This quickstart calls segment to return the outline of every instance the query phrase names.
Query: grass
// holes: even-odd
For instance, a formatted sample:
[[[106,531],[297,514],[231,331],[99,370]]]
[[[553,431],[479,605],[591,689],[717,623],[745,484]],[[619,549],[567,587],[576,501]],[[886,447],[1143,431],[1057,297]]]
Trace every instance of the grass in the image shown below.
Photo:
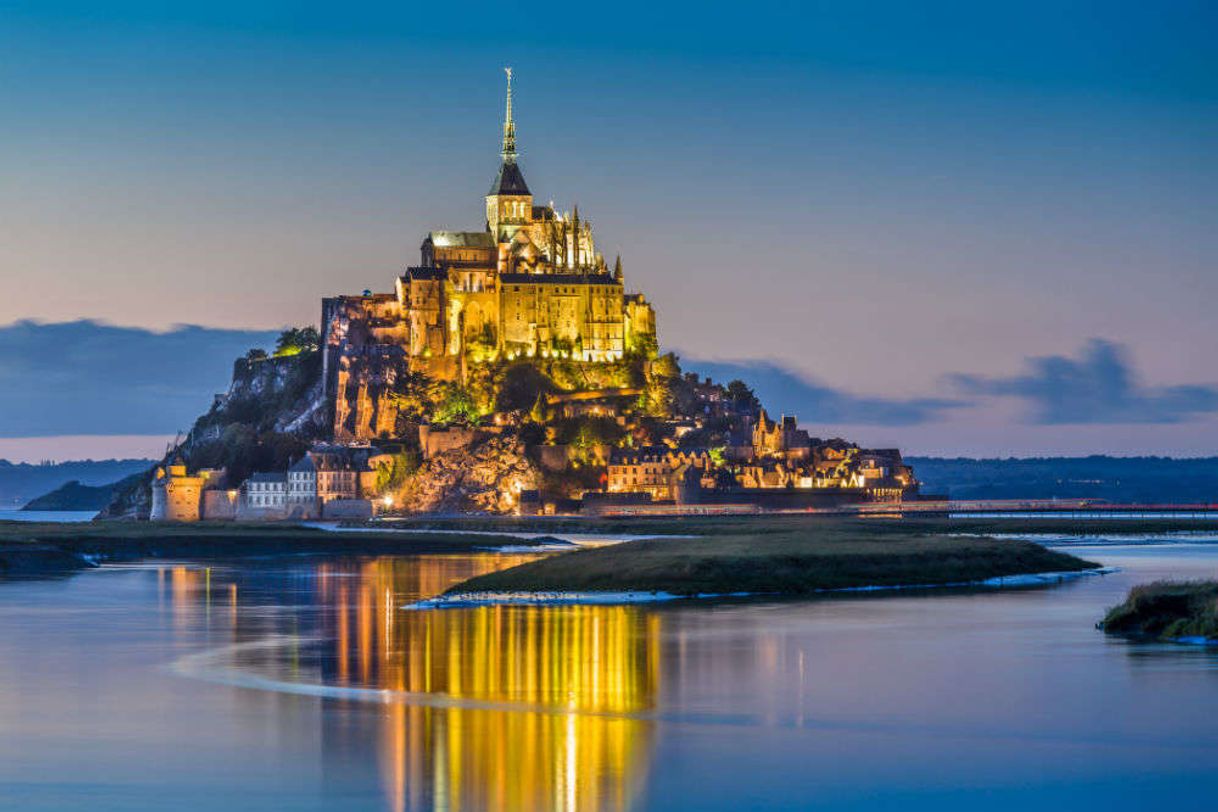
[[[846,586],[918,583],[934,584],[1040,571],[1068,570],[1076,559],[1025,542],[954,538],[952,534],[1026,533],[1117,534],[1218,529],[1218,521],[1031,519],[953,519],[946,517],[864,518],[794,515],[723,517],[651,517],[602,519],[570,517],[480,517],[406,520],[389,527],[500,532],[696,535],[700,538],[619,546],[622,551],[581,551],[549,559],[543,570],[549,584],[561,583],[563,589],[618,588],[629,574],[638,588],[678,591],[798,591]],[[341,534],[286,524],[216,522],[174,525],[109,521],[78,524],[0,523],[0,571],[57,569],[85,566],[84,555],[110,560],[164,557],[200,559],[246,555],[305,554],[395,554],[469,552],[483,547],[525,543],[506,536],[377,532]],[[629,558],[629,570],[614,571],[624,562]]]
[[[1152,637],[1163,639],[1200,638],[1218,641],[1218,581],[1159,581],[1134,587],[1123,603],[1110,609],[1100,625],[1107,633]]]
[[[142,522],[40,523],[0,522],[0,577],[17,574],[30,575],[67,572],[90,566],[90,560],[126,561],[148,558],[206,559],[287,554],[358,555],[472,552],[487,547],[530,543],[510,536],[377,532],[341,533],[288,524],[232,523],[153,524]]]
[[[745,535],[732,532],[689,539],[646,540],[561,554],[469,580],[450,589],[448,593],[507,592],[661,591],[682,594],[743,592],[796,595],[822,590],[869,586],[943,585],[1032,573],[1078,571],[1096,568],[1096,564],[1029,542],[891,532],[888,528],[878,531],[867,523],[855,521]]]

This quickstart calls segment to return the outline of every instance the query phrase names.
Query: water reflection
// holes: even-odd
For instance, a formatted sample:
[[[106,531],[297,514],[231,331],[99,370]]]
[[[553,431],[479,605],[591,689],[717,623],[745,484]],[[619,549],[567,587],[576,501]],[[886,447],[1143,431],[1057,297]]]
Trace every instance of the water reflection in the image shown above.
[[[397,608],[456,580],[524,559],[492,556],[326,560],[293,557],[201,567],[111,565],[66,579],[7,583],[0,590],[0,810],[161,809],[206,810],[569,809],[929,808],[947,810],[1057,808],[1149,809],[1168,797],[1177,809],[1209,809],[1218,790],[1218,736],[1208,708],[1218,685],[1218,652],[1110,639],[1092,625],[1137,582],[1212,576],[1218,563],[1214,544],[1088,551],[1120,571],[1048,590],[619,607],[523,607],[414,613]]]
[[[294,571],[294,589],[265,591],[248,569],[174,567],[157,573],[161,592],[168,600],[175,629],[207,627],[213,647],[224,652],[225,661],[211,665],[297,686],[338,686],[369,691],[361,699],[323,699],[335,707],[321,717],[327,761],[366,760],[377,763],[389,809],[628,809],[646,779],[654,723],[636,716],[654,708],[660,685],[660,616],[629,606],[495,607],[423,612],[402,610],[402,606],[475,575],[521,562],[525,557],[480,555],[332,561]],[[411,702],[411,694],[442,698],[451,702]],[[284,572],[274,573],[281,588]]]

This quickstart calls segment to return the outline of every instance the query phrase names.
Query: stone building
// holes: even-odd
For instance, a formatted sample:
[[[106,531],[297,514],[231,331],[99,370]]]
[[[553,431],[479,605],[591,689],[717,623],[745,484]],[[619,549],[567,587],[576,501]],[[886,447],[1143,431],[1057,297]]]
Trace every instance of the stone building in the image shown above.
[[[647,493],[654,501],[666,501],[678,499],[679,492],[687,483],[688,478],[711,467],[710,455],[706,450],[678,450],[659,447],[638,449],[614,449],[608,459],[606,490],[611,493]]]
[[[315,518],[326,514],[326,506],[336,501],[358,499],[365,488],[361,488],[361,473],[376,473],[366,470],[368,465],[360,465],[353,461],[352,454],[336,451],[310,450],[299,460],[290,466],[286,474],[286,514],[288,518],[299,519]]]
[[[811,454],[812,446],[811,439],[807,431],[798,428],[796,417],[783,415],[778,422],[771,420],[763,408],[753,429],[753,442],[754,456],[762,458],[772,457],[790,460],[806,460]]]
[[[287,517],[288,478],[286,474],[281,472],[259,472],[251,475],[242,486],[237,516],[241,520],[258,520],[281,519]]]
[[[574,418],[588,416],[618,418],[631,409],[637,401],[643,390],[635,387],[609,388],[546,395],[545,403],[551,413],[562,418]]]
[[[316,473],[316,491],[318,500],[323,507],[328,503],[337,500],[357,499],[360,495],[359,480],[359,467],[345,454],[311,451],[307,456],[311,461]]]
[[[306,453],[301,459],[289,466],[286,475],[286,514],[288,518],[307,519],[316,518],[320,513],[320,505],[318,497],[318,480],[317,467],[311,455]]]
[[[655,310],[640,293],[626,294],[620,258],[611,269],[596,248],[591,223],[577,210],[562,213],[551,204],[537,205],[518,165],[509,71],[500,168],[484,200],[485,226],[477,231],[430,231],[421,244],[420,265],[408,268],[395,282],[395,292],[324,298],[322,315],[323,375],[328,395],[335,401],[334,435],[339,441],[393,435],[396,415],[392,387],[407,374],[420,372],[438,380],[462,380],[468,364],[496,359],[563,358],[588,364],[619,361],[627,351],[655,348]]]
[[[236,519],[239,505],[240,490],[235,489],[207,488],[203,491],[202,518],[208,521],[222,521]]]
[[[195,522],[202,518],[203,493],[206,488],[223,477],[223,470],[202,469],[193,474],[188,474],[187,467],[179,459],[166,468],[157,467],[151,487],[151,505],[149,517],[150,521],[168,521]]]

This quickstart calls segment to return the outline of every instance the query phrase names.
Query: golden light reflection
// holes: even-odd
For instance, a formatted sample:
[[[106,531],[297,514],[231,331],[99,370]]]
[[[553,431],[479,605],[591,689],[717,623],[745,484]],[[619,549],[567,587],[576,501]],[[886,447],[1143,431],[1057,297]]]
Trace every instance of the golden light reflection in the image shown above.
[[[279,628],[268,628],[268,613],[248,604],[258,590],[213,582],[201,571],[175,567],[169,575],[175,624],[211,622],[198,614],[212,589],[223,590],[227,635],[234,643],[285,632],[320,639],[321,651],[302,677],[296,648],[247,656],[241,667],[331,685],[429,695],[454,702],[418,704],[391,698],[374,714],[360,715],[353,701],[350,714],[337,714],[347,726],[353,718],[366,720],[356,730],[322,721],[323,747],[368,752],[378,765],[389,810],[627,809],[645,781],[653,723],[635,715],[653,708],[660,684],[660,617],[634,606],[491,607],[425,611],[403,611],[402,605],[439,592],[465,578],[520,563],[525,557],[478,555],[371,559],[320,564],[311,574],[307,599],[314,628],[285,627],[286,613]]]
[[[452,809],[625,809],[644,775],[651,724],[628,715],[651,708],[659,683],[658,619],[635,608],[606,606],[498,607],[424,612],[402,611],[394,595],[431,595],[455,581],[419,561],[380,559],[362,565],[358,600],[336,606],[338,628],[377,629],[377,636],[334,637],[337,662],[360,661],[360,685],[402,692],[441,694],[456,699],[514,707],[510,709],[470,707],[441,708],[395,703],[387,712],[378,755],[390,808],[400,810],[426,807]],[[486,559],[479,570],[503,567],[502,560]],[[415,589],[421,580],[434,579],[430,589]],[[350,672],[339,667],[339,680]]]

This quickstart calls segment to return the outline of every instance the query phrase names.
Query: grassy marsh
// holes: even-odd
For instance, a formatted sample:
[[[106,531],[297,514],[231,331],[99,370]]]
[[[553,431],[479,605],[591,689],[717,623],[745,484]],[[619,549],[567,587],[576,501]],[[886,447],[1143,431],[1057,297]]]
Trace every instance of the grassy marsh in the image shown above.
[[[1123,603],[1111,608],[1099,626],[1108,633],[1150,637],[1164,639],[1201,638],[1218,641],[1218,581],[1158,581],[1134,587]]]

